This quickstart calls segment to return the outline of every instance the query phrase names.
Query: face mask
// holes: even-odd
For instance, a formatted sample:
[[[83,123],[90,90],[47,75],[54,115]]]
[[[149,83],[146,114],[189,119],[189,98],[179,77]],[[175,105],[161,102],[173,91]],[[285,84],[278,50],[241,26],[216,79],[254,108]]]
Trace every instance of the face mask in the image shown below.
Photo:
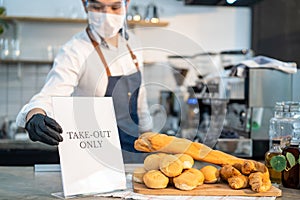
[[[124,25],[125,15],[121,15],[105,13],[97,12],[88,12],[88,18],[89,24],[93,30],[97,32],[98,34],[104,38],[110,38],[116,35],[123,26]]]

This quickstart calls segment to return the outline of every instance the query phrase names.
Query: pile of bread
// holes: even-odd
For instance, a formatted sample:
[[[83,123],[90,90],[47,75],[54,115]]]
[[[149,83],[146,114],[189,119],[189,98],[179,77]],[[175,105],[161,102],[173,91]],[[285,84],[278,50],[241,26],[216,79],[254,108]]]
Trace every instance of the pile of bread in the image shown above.
[[[148,188],[155,189],[161,189],[165,188],[169,185],[172,185],[176,188],[182,190],[191,190],[204,183],[216,183],[219,178],[219,173],[218,169],[214,166],[208,165],[200,169],[193,168],[194,163],[194,159],[190,156],[186,154],[173,154],[157,153],[155,154],[151,154],[145,158],[144,162],[144,166],[135,169],[133,175],[133,180],[138,183],[144,183]]]
[[[135,149],[144,152],[156,152],[146,157],[144,161],[144,167],[135,169],[133,176],[133,180],[136,182],[143,183],[149,188],[164,188],[171,184],[176,188],[183,190],[191,190],[204,183],[216,183],[220,177],[223,181],[228,182],[229,186],[234,189],[240,189],[249,187],[256,192],[263,192],[268,191],[271,187],[271,183],[267,167],[262,163],[251,160],[238,158],[218,150],[214,150],[201,143],[193,142],[189,140],[185,139],[158,133],[149,132],[141,135],[135,142]],[[193,168],[194,160],[206,162],[206,163],[214,165],[209,165],[200,169]],[[214,166],[220,166],[220,170],[219,170]]]

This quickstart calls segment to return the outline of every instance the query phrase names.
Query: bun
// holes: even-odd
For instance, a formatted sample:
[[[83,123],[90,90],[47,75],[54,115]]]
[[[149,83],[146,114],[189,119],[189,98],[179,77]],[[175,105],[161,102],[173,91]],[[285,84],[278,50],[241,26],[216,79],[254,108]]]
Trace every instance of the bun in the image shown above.
[[[150,154],[152,155],[148,155],[144,160],[144,167],[147,171],[154,170],[158,170],[159,168],[159,164],[161,160],[161,157],[159,155],[155,154]]]
[[[187,169],[192,168],[194,164],[194,160],[190,155],[184,154],[175,154],[175,156],[179,158],[179,159],[183,164],[183,169]]]
[[[178,176],[173,178],[173,180],[175,187],[181,190],[191,190],[197,187],[198,186],[203,184],[204,180],[204,176],[201,171],[198,170],[194,168],[192,168],[185,170],[183,173]]]
[[[148,188],[157,189],[162,189],[167,187],[169,180],[169,178],[164,175],[161,171],[157,170],[153,170],[146,172],[143,177],[143,180],[145,184]]]
[[[146,172],[147,172],[144,167],[138,167],[134,169],[133,176],[133,180],[138,183],[144,183],[143,181],[143,177]]]
[[[157,154],[152,154],[147,156],[144,160],[144,167],[147,171],[154,170],[159,170],[159,166],[161,161],[164,156],[168,155],[169,154],[161,153],[155,153]]]
[[[162,158],[162,159],[159,166],[160,170],[168,177],[173,177],[177,176],[182,173],[183,169],[183,164],[179,159],[179,158],[173,155],[167,155]]]
[[[203,173],[205,179],[204,182],[207,183],[216,183],[218,181],[219,177],[219,171],[216,167],[211,165],[208,165],[204,167],[199,170]]]

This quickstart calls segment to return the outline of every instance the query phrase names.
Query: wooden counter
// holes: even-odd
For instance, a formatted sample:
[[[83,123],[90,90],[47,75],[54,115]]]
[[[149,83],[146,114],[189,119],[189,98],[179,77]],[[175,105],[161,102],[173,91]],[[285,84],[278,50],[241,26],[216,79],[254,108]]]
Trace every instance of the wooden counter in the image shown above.
[[[34,172],[34,167],[0,167],[0,200],[9,199],[24,199],[39,200],[43,200],[58,199],[52,196],[51,193],[60,192],[62,191],[62,186],[60,172]],[[281,187],[283,196],[278,198],[278,200],[288,200],[299,199],[300,194],[300,190],[289,189]],[[79,198],[82,199],[110,199],[112,198],[94,197]],[[125,167],[126,171],[130,172],[133,169],[128,170],[129,167]]]

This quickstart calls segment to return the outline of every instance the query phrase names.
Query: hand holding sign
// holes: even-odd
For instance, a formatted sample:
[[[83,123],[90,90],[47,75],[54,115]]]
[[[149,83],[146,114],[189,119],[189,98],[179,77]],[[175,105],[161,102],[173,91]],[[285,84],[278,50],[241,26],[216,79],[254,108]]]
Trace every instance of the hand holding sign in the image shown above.
[[[109,97],[53,97],[53,105],[55,118],[62,127],[63,131],[62,135],[64,140],[59,145],[59,150],[61,167],[64,193],[65,196],[84,194],[99,193],[107,192],[126,188],[126,181],[123,161],[116,121],[112,99]]]

